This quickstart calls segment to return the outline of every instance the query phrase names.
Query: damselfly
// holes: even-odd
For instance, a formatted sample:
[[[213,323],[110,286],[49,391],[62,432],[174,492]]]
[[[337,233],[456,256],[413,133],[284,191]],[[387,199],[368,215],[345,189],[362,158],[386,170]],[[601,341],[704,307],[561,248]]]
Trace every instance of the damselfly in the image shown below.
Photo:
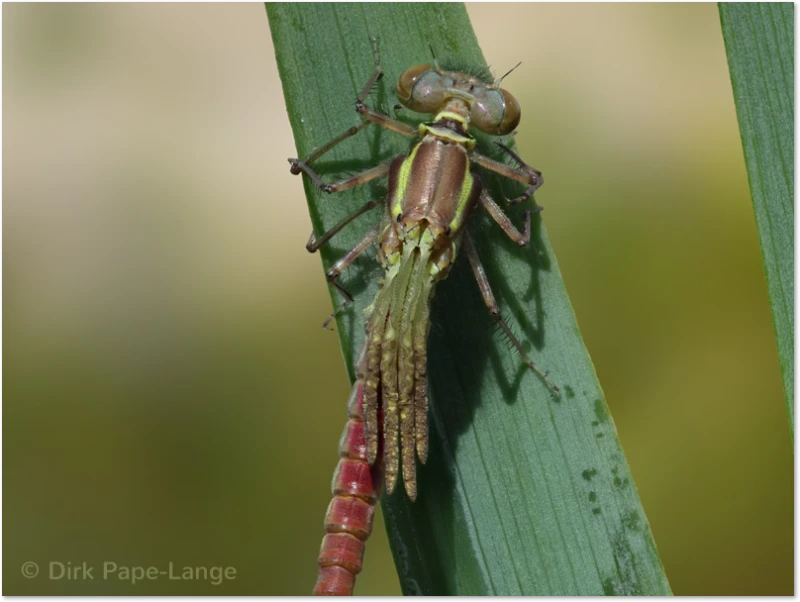
[[[327,272],[328,279],[350,303],[353,298],[337,280],[343,271],[376,242],[378,259],[385,273],[376,296],[366,312],[366,336],[348,406],[349,419],[339,445],[340,460],[332,483],[333,497],[327,512],[315,594],[352,595],[356,575],[361,569],[365,542],[370,534],[383,474],[387,493],[392,494],[401,475],[405,490],[411,501],[417,497],[416,460],[425,463],[428,452],[427,341],[431,300],[436,282],[446,278],[459,252],[466,254],[490,314],[525,361],[556,392],[557,388],[531,359],[503,319],[470,235],[464,227],[472,211],[481,205],[509,237],[522,247],[529,244],[532,214],[542,208],[526,210],[524,227],[521,233],[483,186],[479,171],[484,169],[527,185],[525,192],[508,202],[513,205],[529,200],[543,182],[541,173],[528,165],[506,146],[496,143],[518,166],[512,167],[475,151],[476,140],[469,132],[470,126],[493,137],[511,134],[520,121],[520,107],[514,96],[499,87],[503,78],[494,81],[463,72],[444,70],[439,64],[410,66],[398,79],[395,92],[402,105],[414,111],[436,115],[416,128],[367,106],[364,101],[383,74],[374,39],[375,70],[357,98],[356,109],[363,121],[316,150],[306,160],[290,159],[292,174],[305,173],[316,186],[328,193],[340,192],[388,176],[388,191],[384,202],[371,201],[318,238],[312,233],[306,248],[314,253],[357,216],[383,205],[383,219]],[[371,123],[415,140],[410,152],[335,183],[326,183],[310,166],[315,160]]]

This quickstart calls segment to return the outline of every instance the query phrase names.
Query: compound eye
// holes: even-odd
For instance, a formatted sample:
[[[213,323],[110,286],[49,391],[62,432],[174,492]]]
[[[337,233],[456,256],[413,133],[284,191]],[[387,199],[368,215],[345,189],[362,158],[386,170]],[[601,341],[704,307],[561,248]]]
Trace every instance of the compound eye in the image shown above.
[[[505,109],[503,118],[498,129],[498,135],[505,135],[514,131],[520,122],[521,116],[521,110],[518,101],[507,91],[500,89],[499,91],[502,95],[504,102]]]
[[[515,98],[509,93],[501,89],[487,88],[476,94],[471,110],[471,122],[480,130],[491,135],[505,135],[513,131],[520,121],[520,107]]]
[[[399,78],[396,87],[397,98],[408,108],[421,113],[431,113],[439,111],[447,95],[447,88],[439,71],[429,65],[416,65],[406,70]]]
[[[415,65],[405,70],[398,79],[396,86],[396,93],[400,101],[405,105],[410,101],[416,84],[420,77],[425,73],[434,69],[429,65]]]

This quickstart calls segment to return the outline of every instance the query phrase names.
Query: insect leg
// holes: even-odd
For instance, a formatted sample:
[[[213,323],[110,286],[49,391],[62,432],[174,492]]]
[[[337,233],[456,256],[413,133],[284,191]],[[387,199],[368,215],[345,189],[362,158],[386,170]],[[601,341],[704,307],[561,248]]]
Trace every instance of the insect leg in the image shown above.
[[[345,140],[355,135],[370,123],[365,121],[357,126],[353,126],[340,135],[330,141],[312,152],[313,153],[303,161],[293,158],[288,159],[291,165],[290,172],[297,176],[302,170],[301,164],[307,166],[336,146]]]
[[[500,314],[499,308],[472,240],[468,233],[464,233],[464,248],[485,303],[490,313],[520,354],[524,362],[536,372],[554,392],[559,392],[558,387],[548,378],[547,373],[537,366],[529,357],[520,342],[510,329]]]
[[[375,70],[357,99],[356,106],[356,110],[361,116],[367,120],[365,123],[373,123],[387,129],[408,137],[416,137],[418,132],[416,128],[412,127],[389,116],[369,108],[364,103],[370,91],[375,84],[383,75],[383,71],[380,65],[377,40],[376,36],[371,36],[370,41],[372,48],[375,65]]]
[[[485,190],[480,193],[479,201],[494,220],[515,243],[522,247],[527,246],[530,240],[531,218],[531,213],[542,210],[541,206],[535,210],[526,211],[525,225],[522,233],[516,228],[509,218]]]
[[[345,140],[355,135],[371,123],[371,121],[367,120],[360,124],[350,128],[321,147],[313,151],[311,155],[304,160],[290,158],[291,169],[290,170],[292,174],[297,175],[303,170],[313,179],[315,178],[309,173],[308,166],[320,157]],[[372,38],[376,66],[375,70],[356,99],[356,107],[361,106],[375,84],[382,77],[383,72],[380,66],[377,51],[377,41]],[[318,186],[323,187],[319,183]]]
[[[419,134],[416,129],[387,115],[369,108],[359,99],[356,105],[356,109],[365,120],[357,126],[352,127],[342,134],[316,150],[306,159],[289,158],[290,172],[295,175],[306,173],[316,186],[329,193],[344,190],[361,184],[384,175],[388,172],[389,163],[384,164],[367,170],[355,176],[333,184],[325,184],[320,177],[310,166],[314,161],[340,143],[356,134],[371,123],[408,137],[415,137]],[[496,163],[508,170],[513,170],[503,164]]]
[[[326,274],[327,281],[334,286],[345,298],[345,302],[324,321],[323,327],[328,328],[329,323],[334,319],[336,315],[348,307],[353,301],[352,295],[338,282],[338,278],[344,270],[354,262],[377,238],[380,230],[376,227],[371,230],[349,251],[330,268]]]
[[[324,244],[329,241],[332,237],[342,230],[345,226],[359,216],[367,212],[380,204],[380,201],[371,200],[356,211],[343,219],[341,222],[326,232],[318,239],[312,230],[312,232],[307,243],[306,248],[309,252],[314,253]]]
[[[391,117],[381,112],[368,108],[363,102],[356,105],[356,109],[362,117],[368,120],[368,123],[374,123],[379,126],[404,136],[412,138],[418,135],[417,129]]]
[[[509,204],[513,205],[518,204],[530,198],[543,184],[543,178],[541,172],[528,165],[515,153],[503,144],[496,143],[503,149],[517,162],[520,168],[514,168],[475,152],[471,153],[471,160],[475,163],[485,168],[504,176],[528,185],[528,187],[523,194],[513,199],[507,200]]]
[[[288,159],[291,173],[297,175],[302,172],[306,173],[316,186],[329,193],[347,189],[364,183],[384,175],[388,172],[389,167],[388,163],[365,171],[352,177],[333,184],[325,184],[316,172],[312,170],[310,166],[314,161],[345,140],[355,135],[371,123],[408,137],[417,137],[417,129],[366,106],[365,101],[371,90],[377,82],[383,75],[383,71],[379,63],[376,38],[371,37],[375,66],[375,70],[356,99],[356,110],[364,120],[361,124],[354,126],[316,150],[304,160],[293,158]]]
[[[316,186],[325,192],[330,193],[338,192],[352,188],[382,177],[386,175],[390,169],[391,161],[366,170],[337,182],[329,184],[325,183],[322,179],[306,162],[295,159],[289,159],[293,173],[298,173],[302,172],[306,174]]]

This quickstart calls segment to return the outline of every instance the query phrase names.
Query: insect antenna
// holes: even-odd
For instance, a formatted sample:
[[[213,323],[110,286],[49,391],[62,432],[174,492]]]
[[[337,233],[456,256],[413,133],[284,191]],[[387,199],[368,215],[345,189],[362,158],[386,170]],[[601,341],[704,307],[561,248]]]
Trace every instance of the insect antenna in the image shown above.
[[[501,77],[494,82],[494,86],[499,86],[503,80],[521,65],[520,61],[518,64],[513,67],[506,73]]]
[[[433,56],[433,60],[434,66],[437,70],[441,68],[440,67],[438,59],[434,50],[432,44],[429,44],[429,48],[432,56]]]

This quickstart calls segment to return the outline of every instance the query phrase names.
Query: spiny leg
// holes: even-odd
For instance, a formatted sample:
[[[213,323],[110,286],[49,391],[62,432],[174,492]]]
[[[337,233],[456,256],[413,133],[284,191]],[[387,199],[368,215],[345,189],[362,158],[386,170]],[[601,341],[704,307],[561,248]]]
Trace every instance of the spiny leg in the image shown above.
[[[321,147],[317,149],[308,157],[303,162],[296,159],[288,159],[292,165],[291,172],[296,175],[301,171],[300,164],[308,165],[345,140],[355,135],[372,122],[365,121],[357,126],[353,126]],[[356,99],[356,107],[363,105],[364,101],[376,83],[382,77],[383,72],[379,64],[379,59],[377,53],[377,43],[375,39],[371,38],[373,45],[373,52],[375,60],[375,70]]]
[[[500,143],[497,143],[499,147],[506,151],[517,163],[520,168],[514,168],[478,153],[473,152],[470,159],[475,163],[483,167],[501,175],[528,185],[528,187],[523,194],[513,199],[507,200],[509,204],[514,205],[518,204],[530,198],[543,184],[543,178],[541,172],[528,165],[515,153],[506,146]]]
[[[322,325],[326,328],[337,314],[345,309],[353,301],[352,297],[336,280],[341,272],[353,262],[378,236],[377,228],[372,230],[349,252],[336,263],[327,274],[328,280],[333,285],[342,293],[346,300],[345,304],[331,314]],[[310,252],[315,252],[323,245],[357,217],[379,205],[379,201],[371,200],[323,234],[318,239],[313,230],[305,248]],[[369,170],[359,175],[340,182],[345,185],[337,190],[349,188],[384,175],[389,171],[389,163]],[[321,181],[315,173],[303,165],[302,168],[318,186]]]
[[[509,218],[485,190],[480,193],[479,201],[498,225],[502,228],[509,238],[521,247],[525,247],[529,243],[531,230],[531,214],[542,210],[542,207],[536,207],[538,209],[526,211],[525,224],[524,229],[522,233],[516,228]]]
[[[305,173],[318,188],[327,193],[332,193],[339,192],[364,184],[368,182],[382,177],[388,174],[390,168],[391,162],[384,163],[361,172],[334,183],[325,183],[319,174],[318,174],[305,162],[294,159],[289,159],[292,173]]]
[[[391,164],[394,160],[379,165],[334,183],[325,183],[321,177],[310,167],[310,163],[323,153],[317,151],[308,159],[301,161],[295,158],[288,159],[291,166],[290,171],[294,174],[305,173],[317,187],[327,193],[335,193],[355,187],[384,176],[389,172]],[[347,137],[351,130],[358,131],[368,124],[373,123],[390,130],[411,137],[417,136],[417,131],[409,126],[380,113],[368,108],[360,102],[356,109],[366,118],[370,120],[363,122],[360,126],[353,128],[346,133],[323,147],[327,151]]]
[[[309,157],[302,161],[294,157],[288,160],[291,165],[290,172],[296,175],[302,172],[306,173],[315,185],[324,191],[330,193],[347,189],[362,184],[386,174],[389,168],[389,163],[369,169],[362,173],[333,184],[325,184],[320,177],[310,166],[314,161],[345,140],[355,135],[371,123],[408,137],[417,137],[417,129],[410,126],[378,111],[373,110],[365,105],[365,100],[376,83],[383,75],[383,71],[380,65],[376,39],[371,37],[375,65],[375,69],[356,100],[356,110],[365,120],[357,126],[353,126],[312,153]]]
[[[353,298],[345,288],[338,282],[338,278],[342,272],[356,260],[377,238],[380,230],[376,227],[371,230],[349,251],[332,266],[326,274],[327,281],[334,286],[345,298],[345,303],[336,310],[327,318],[323,324],[323,328],[328,328],[329,323],[334,319],[336,315],[345,309],[353,302]]]
[[[408,125],[383,113],[370,108],[362,102],[356,105],[357,112],[370,122],[401,135],[412,138],[418,136],[418,129]]]
[[[296,176],[303,171],[301,165],[307,166],[336,146],[345,140],[355,135],[371,122],[365,121],[357,126],[352,126],[342,134],[334,138],[324,145],[313,151],[305,160],[301,161],[296,158],[288,158],[291,165],[290,172]]]
[[[375,67],[373,74],[362,92],[357,99],[356,106],[356,111],[370,122],[405,136],[414,137],[417,135],[417,129],[408,125],[380,112],[371,109],[364,104],[364,102],[375,83],[382,77],[383,73],[380,63],[377,40],[376,36],[370,36],[370,41],[372,48]]]
[[[499,308],[472,240],[468,233],[464,233],[464,248],[485,303],[493,318],[499,325],[509,339],[519,352],[524,362],[536,372],[554,392],[559,392],[559,388],[548,378],[547,373],[537,366],[529,357],[517,337],[513,334],[500,313]]]
[[[531,180],[531,184],[522,195],[507,201],[512,205],[518,204],[530,198],[544,183],[542,173],[526,163],[513,151],[504,144],[497,142],[496,144],[512,157],[518,165],[519,169],[530,176]]]
[[[367,212],[380,204],[380,201],[371,200],[356,211],[345,218],[338,224],[326,232],[318,239],[312,230],[312,232],[307,243],[306,248],[309,252],[314,253],[324,244],[329,241],[332,237],[342,230],[345,226],[359,216]]]

